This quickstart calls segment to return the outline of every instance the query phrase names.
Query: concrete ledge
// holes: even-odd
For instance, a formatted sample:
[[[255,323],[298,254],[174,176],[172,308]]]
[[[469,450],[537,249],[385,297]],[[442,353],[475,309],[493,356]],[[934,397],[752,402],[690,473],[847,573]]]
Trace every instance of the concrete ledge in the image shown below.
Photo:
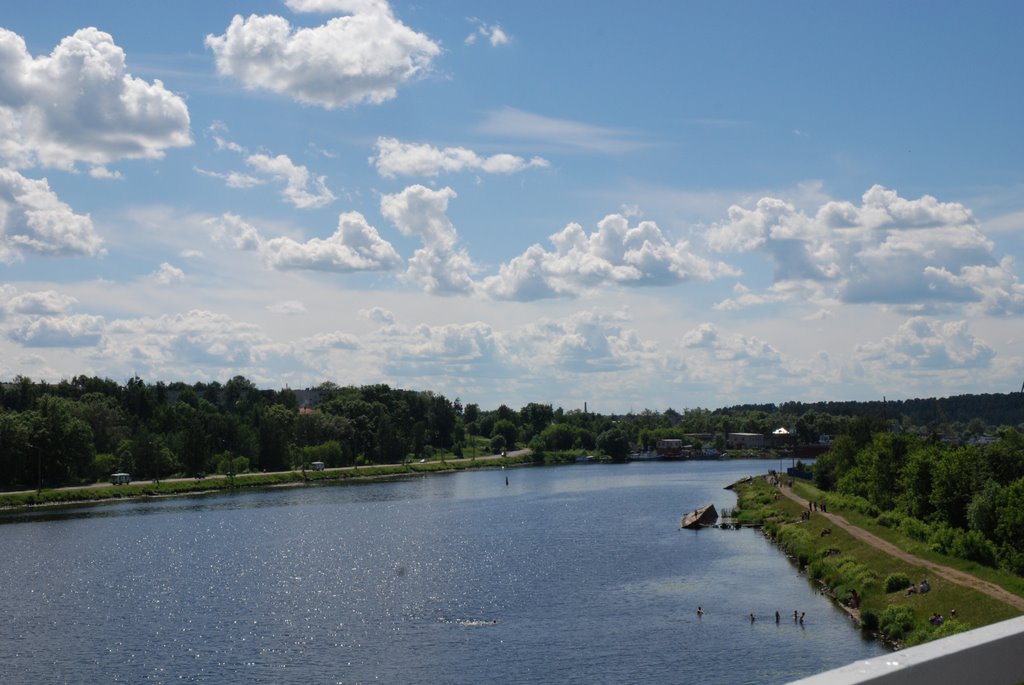
[[[1014,685],[1024,682],[1024,617],[1019,617],[906,649],[852,664],[796,681],[790,685],[896,685],[937,685],[945,683],[973,683],[989,685]]]

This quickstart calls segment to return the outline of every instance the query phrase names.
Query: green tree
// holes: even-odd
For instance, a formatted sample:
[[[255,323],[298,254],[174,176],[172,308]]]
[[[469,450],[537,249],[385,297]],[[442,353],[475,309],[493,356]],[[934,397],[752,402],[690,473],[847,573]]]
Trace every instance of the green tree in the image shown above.
[[[491,453],[496,454],[505,450],[507,442],[502,434],[496,434],[491,438],[490,445]]]
[[[290,452],[294,444],[294,426],[296,414],[283,405],[275,404],[258,412],[259,455],[258,467],[265,470],[281,470],[291,464]]]
[[[935,465],[931,501],[938,515],[949,525],[955,528],[965,528],[967,524],[967,509],[975,490],[975,485],[978,475],[978,465],[982,462],[975,448],[956,448],[942,451]]]
[[[629,451],[629,440],[625,433],[619,428],[612,428],[598,435],[597,441],[597,445],[600,450],[611,457],[616,461],[623,461],[628,457]]]
[[[935,510],[931,500],[933,486],[932,482],[936,462],[938,458],[937,449],[934,445],[926,444],[915,444],[909,451],[899,478],[899,494],[897,498],[900,508],[908,514],[919,519],[924,519]]]
[[[505,419],[499,419],[494,425],[492,432],[492,438],[496,436],[501,436],[504,441],[504,445],[509,448],[514,447],[517,435],[517,427],[511,420]]]

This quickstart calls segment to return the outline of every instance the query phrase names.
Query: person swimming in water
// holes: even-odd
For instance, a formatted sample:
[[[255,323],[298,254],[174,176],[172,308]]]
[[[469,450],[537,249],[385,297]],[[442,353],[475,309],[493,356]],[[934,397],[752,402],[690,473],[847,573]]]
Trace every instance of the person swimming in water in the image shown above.
[[[704,614],[705,613],[701,606],[698,606],[697,613],[698,617],[702,617]]]

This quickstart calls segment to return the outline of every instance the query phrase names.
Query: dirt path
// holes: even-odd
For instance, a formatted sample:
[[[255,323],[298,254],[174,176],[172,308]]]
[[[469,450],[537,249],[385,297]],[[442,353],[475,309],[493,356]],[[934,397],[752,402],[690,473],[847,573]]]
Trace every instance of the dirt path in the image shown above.
[[[843,517],[833,513],[826,513],[819,510],[812,515],[825,518],[854,537],[908,563],[925,567],[935,576],[940,577],[950,582],[977,590],[1024,611],[1024,598],[1016,595],[999,586],[962,571],[918,557],[869,532],[850,523]],[[801,498],[783,483],[780,489],[782,493],[805,508],[809,506],[808,500]]]

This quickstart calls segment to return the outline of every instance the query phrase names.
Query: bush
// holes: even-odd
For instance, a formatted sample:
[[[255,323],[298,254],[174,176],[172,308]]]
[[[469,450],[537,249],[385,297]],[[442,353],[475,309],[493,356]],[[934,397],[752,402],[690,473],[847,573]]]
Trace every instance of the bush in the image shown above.
[[[902,573],[894,573],[887,576],[884,582],[886,593],[896,592],[908,588],[911,584],[911,582],[907,575]]]
[[[879,618],[879,628],[882,634],[888,639],[894,641],[900,640],[914,628],[914,616],[913,611],[910,607],[898,605],[886,607]]]
[[[993,543],[987,539],[983,534],[975,530],[967,531],[957,530],[953,545],[953,552],[957,557],[992,567],[996,566],[996,549]]]
[[[879,616],[874,610],[866,609],[860,613],[861,625],[861,629],[866,632],[877,632],[879,625]]]
[[[888,528],[894,528],[898,527],[903,519],[898,513],[889,511],[891,512],[883,512],[879,514],[876,520],[879,525]]]
[[[928,540],[932,532],[930,526],[916,518],[908,516],[902,519],[899,525],[899,530],[912,539],[923,542]]]
[[[955,531],[947,525],[936,525],[929,539],[929,543],[932,550],[941,554],[954,555],[953,551],[955,547],[956,535]]]

